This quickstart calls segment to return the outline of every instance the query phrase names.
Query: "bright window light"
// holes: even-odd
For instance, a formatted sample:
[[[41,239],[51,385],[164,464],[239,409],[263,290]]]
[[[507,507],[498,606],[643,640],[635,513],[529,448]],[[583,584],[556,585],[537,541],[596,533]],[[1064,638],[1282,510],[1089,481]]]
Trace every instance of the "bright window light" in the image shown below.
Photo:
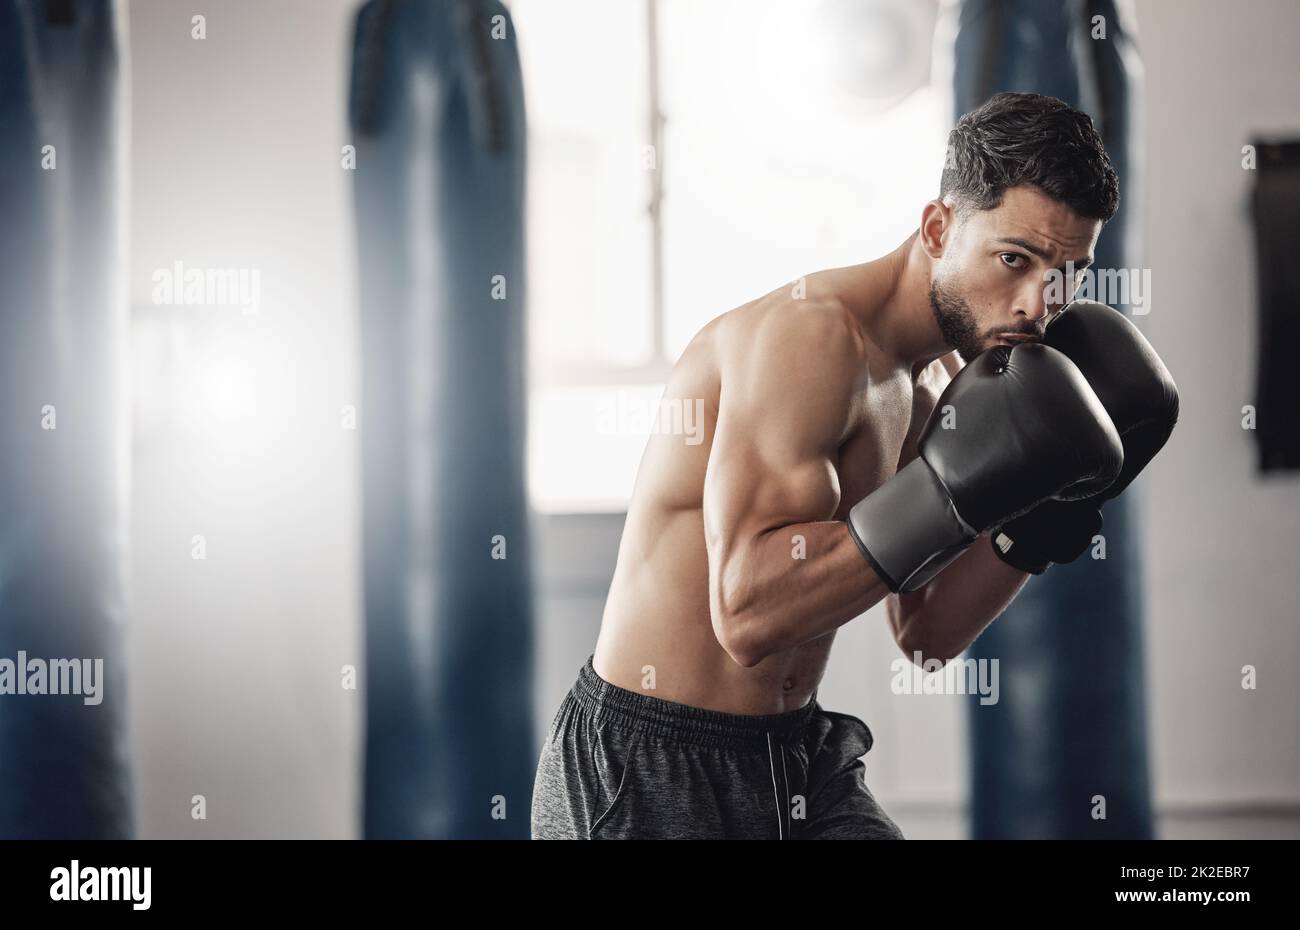
[[[546,512],[620,510],[626,506],[649,427],[639,434],[630,420],[613,436],[597,428],[597,407],[633,389],[657,401],[668,368],[697,331],[712,318],[811,271],[871,260],[891,250],[916,228],[923,204],[936,195],[949,120],[949,97],[929,80],[934,6],[923,1],[780,3],[763,0],[657,0],[657,68],[664,137],[654,162],[662,177],[662,313],[654,313],[652,179],[643,159],[652,124],[647,4],[638,0],[518,0],[512,7],[518,25],[530,122],[529,308],[532,376],[528,487],[535,507]],[[889,35],[888,64],[869,59]],[[657,324],[664,357],[652,358]]]

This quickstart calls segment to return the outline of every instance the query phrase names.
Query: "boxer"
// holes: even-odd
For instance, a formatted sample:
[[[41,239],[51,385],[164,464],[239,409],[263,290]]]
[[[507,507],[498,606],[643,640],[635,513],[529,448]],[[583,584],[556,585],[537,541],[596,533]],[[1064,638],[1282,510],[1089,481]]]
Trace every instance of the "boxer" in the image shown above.
[[[902,838],[865,785],[863,762],[873,738],[862,720],[822,709],[815,699],[837,629],[883,600],[894,641],[909,659],[949,661],[994,621],[1032,575],[1080,554],[1100,527],[1100,504],[1126,487],[1166,440],[1178,413],[1174,382],[1140,333],[1108,306],[1051,304],[1045,282],[1069,266],[1079,275],[1092,264],[1098,235],[1118,206],[1118,181],[1090,118],[1056,99],[1028,94],[1001,94],[957,122],[937,198],[922,206],[918,229],[891,253],[867,263],[817,272],[712,319],[689,343],[665,385],[665,402],[704,402],[704,442],[687,443],[669,433],[651,436],[641,462],[594,653],[555,715],[539,760],[532,811],[532,834],[539,838]]]

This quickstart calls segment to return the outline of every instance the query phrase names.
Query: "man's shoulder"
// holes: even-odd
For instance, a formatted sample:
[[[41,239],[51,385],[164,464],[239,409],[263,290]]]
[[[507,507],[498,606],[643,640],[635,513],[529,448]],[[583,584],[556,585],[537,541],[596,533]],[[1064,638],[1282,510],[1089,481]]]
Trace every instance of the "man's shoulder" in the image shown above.
[[[818,441],[828,443],[841,439],[850,421],[863,367],[861,347],[846,309],[832,300],[772,300],[770,295],[751,306],[740,308],[720,324],[718,335],[720,386],[720,409],[735,411],[750,409],[761,411],[766,421],[783,416],[786,431],[820,437]]]
[[[749,312],[741,315],[734,321],[737,335],[750,349],[766,354],[770,353],[804,363],[846,361],[860,357],[863,349],[863,336],[857,322],[843,301],[831,295],[801,298],[775,292],[748,308]]]

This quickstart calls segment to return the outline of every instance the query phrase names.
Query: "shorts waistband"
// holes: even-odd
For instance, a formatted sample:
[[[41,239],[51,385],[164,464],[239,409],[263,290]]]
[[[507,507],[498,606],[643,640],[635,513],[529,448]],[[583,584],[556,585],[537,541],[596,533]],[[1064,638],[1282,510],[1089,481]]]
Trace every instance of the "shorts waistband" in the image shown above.
[[[708,710],[657,698],[623,689],[601,678],[595,671],[590,657],[580,672],[570,695],[585,711],[603,721],[609,721],[620,727],[637,728],[648,734],[669,736],[694,745],[744,749],[765,749],[769,743],[790,743],[799,740],[818,707],[815,694],[804,706],[794,711],[769,715],[741,715]]]

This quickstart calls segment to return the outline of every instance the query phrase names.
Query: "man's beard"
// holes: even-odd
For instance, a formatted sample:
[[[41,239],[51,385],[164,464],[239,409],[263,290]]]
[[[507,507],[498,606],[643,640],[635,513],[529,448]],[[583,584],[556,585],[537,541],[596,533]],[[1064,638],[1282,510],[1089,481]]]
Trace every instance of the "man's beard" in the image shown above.
[[[930,301],[933,314],[945,343],[951,348],[957,350],[964,361],[969,362],[983,351],[985,346],[969,303],[937,280],[932,282],[930,293]]]

